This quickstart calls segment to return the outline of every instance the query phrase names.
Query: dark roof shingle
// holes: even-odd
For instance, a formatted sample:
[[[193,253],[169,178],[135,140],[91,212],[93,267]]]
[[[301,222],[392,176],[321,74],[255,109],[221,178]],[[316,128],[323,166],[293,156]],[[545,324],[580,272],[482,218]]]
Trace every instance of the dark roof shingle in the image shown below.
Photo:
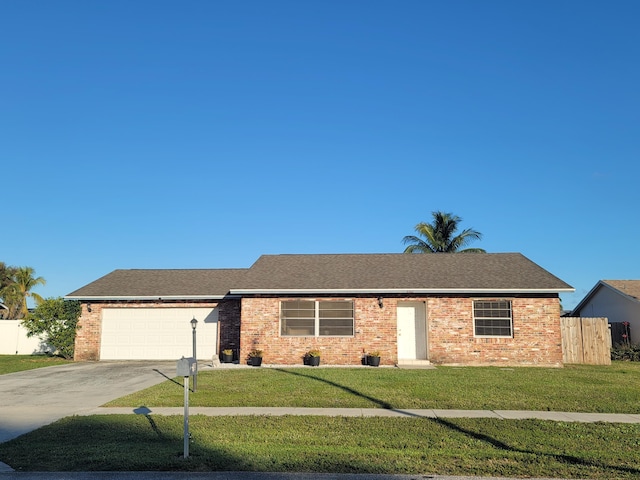
[[[249,270],[243,280],[243,286],[236,287],[234,291],[267,290],[453,290],[540,290],[559,291],[572,290],[572,287],[519,253],[487,254],[437,254],[334,254],[312,255],[262,255]]]
[[[69,294],[67,298],[89,299],[94,298],[220,298],[228,294],[247,294],[265,292],[319,291],[326,292],[412,292],[453,292],[501,291],[506,292],[549,292],[572,291],[572,287],[519,253],[483,254],[440,254],[307,254],[263,255],[248,269],[117,270]]]
[[[602,280],[602,282],[607,284],[622,293],[637,300],[640,300],[640,280]]]
[[[177,297],[181,298],[200,297],[220,298],[226,295],[232,287],[242,283],[242,279],[246,273],[247,269],[121,269],[112,272],[89,284],[67,295],[68,298],[90,298],[94,297],[109,298],[158,298]]]

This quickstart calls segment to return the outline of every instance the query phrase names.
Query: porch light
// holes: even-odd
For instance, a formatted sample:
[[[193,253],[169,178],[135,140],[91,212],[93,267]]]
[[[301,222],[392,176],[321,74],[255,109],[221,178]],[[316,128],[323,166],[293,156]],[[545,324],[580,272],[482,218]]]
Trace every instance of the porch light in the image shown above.
[[[382,298],[381,296],[377,298],[378,304],[380,308],[383,308],[384,307],[383,300],[383,296]]]

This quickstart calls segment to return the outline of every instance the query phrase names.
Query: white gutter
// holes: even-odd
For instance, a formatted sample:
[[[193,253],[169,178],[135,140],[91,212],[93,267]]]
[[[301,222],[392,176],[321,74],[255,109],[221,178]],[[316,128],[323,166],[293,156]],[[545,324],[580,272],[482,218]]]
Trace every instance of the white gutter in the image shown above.
[[[554,289],[483,289],[479,288],[473,289],[468,289],[457,288],[455,289],[244,289],[232,290],[229,292],[233,295],[270,294],[364,294],[368,293],[377,294],[461,294],[500,293],[548,293],[575,292],[574,288]]]
[[[166,296],[65,296],[64,299],[69,300],[105,301],[113,301],[126,300],[130,301],[135,300],[217,300],[231,297],[228,295],[184,295],[180,296],[172,295]]]
[[[268,294],[272,295],[277,294],[353,294],[476,294],[512,294],[523,293],[542,294],[566,292],[575,292],[574,288],[556,289],[467,289],[457,288],[455,289],[244,289],[230,290],[229,295],[193,295],[143,296],[66,296],[63,299],[70,300],[101,301],[128,301],[143,300],[147,301],[158,300],[217,300],[245,295]]]

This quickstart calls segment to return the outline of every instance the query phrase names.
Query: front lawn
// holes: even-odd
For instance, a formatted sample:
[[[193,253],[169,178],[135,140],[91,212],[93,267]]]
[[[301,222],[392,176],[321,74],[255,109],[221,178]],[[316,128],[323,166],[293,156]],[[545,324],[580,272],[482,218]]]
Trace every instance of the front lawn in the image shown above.
[[[190,417],[191,442],[189,459],[183,459],[183,416],[105,415],[88,417],[70,417],[0,445],[0,459],[18,471],[233,471],[427,474],[615,479],[638,479],[640,475],[640,424],[590,424],[524,420],[326,417],[208,417],[196,415]]]
[[[73,361],[62,359],[64,358],[45,355],[0,355],[0,375],[10,373],[62,364],[70,363]]]
[[[560,368],[439,367],[429,370],[417,370],[386,368],[282,368],[222,369],[199,372],[197,392],[190,395],[190,405],[219,407],[244,406],[362,408],[429,409],[549,410],[554,411],[616,413],[640,413],[640,363],[615,362],[610,366],[573,365]],[[107,406],[147,407],[183,406],[183,387],[179,378],[110,402]]]

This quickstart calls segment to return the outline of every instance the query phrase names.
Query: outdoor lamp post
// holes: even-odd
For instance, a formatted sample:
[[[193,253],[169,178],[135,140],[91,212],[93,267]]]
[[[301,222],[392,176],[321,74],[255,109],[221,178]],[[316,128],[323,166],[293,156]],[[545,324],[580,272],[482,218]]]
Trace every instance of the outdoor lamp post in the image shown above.
[[[193,376],[193,392],[195,393],[197,389],[197,377],[198,369],[197,365],[196,342],[196,329],[198,321],[194,318],[190,322],[192,329],[193,354],[193,356],[195,363],[195,372]]]

